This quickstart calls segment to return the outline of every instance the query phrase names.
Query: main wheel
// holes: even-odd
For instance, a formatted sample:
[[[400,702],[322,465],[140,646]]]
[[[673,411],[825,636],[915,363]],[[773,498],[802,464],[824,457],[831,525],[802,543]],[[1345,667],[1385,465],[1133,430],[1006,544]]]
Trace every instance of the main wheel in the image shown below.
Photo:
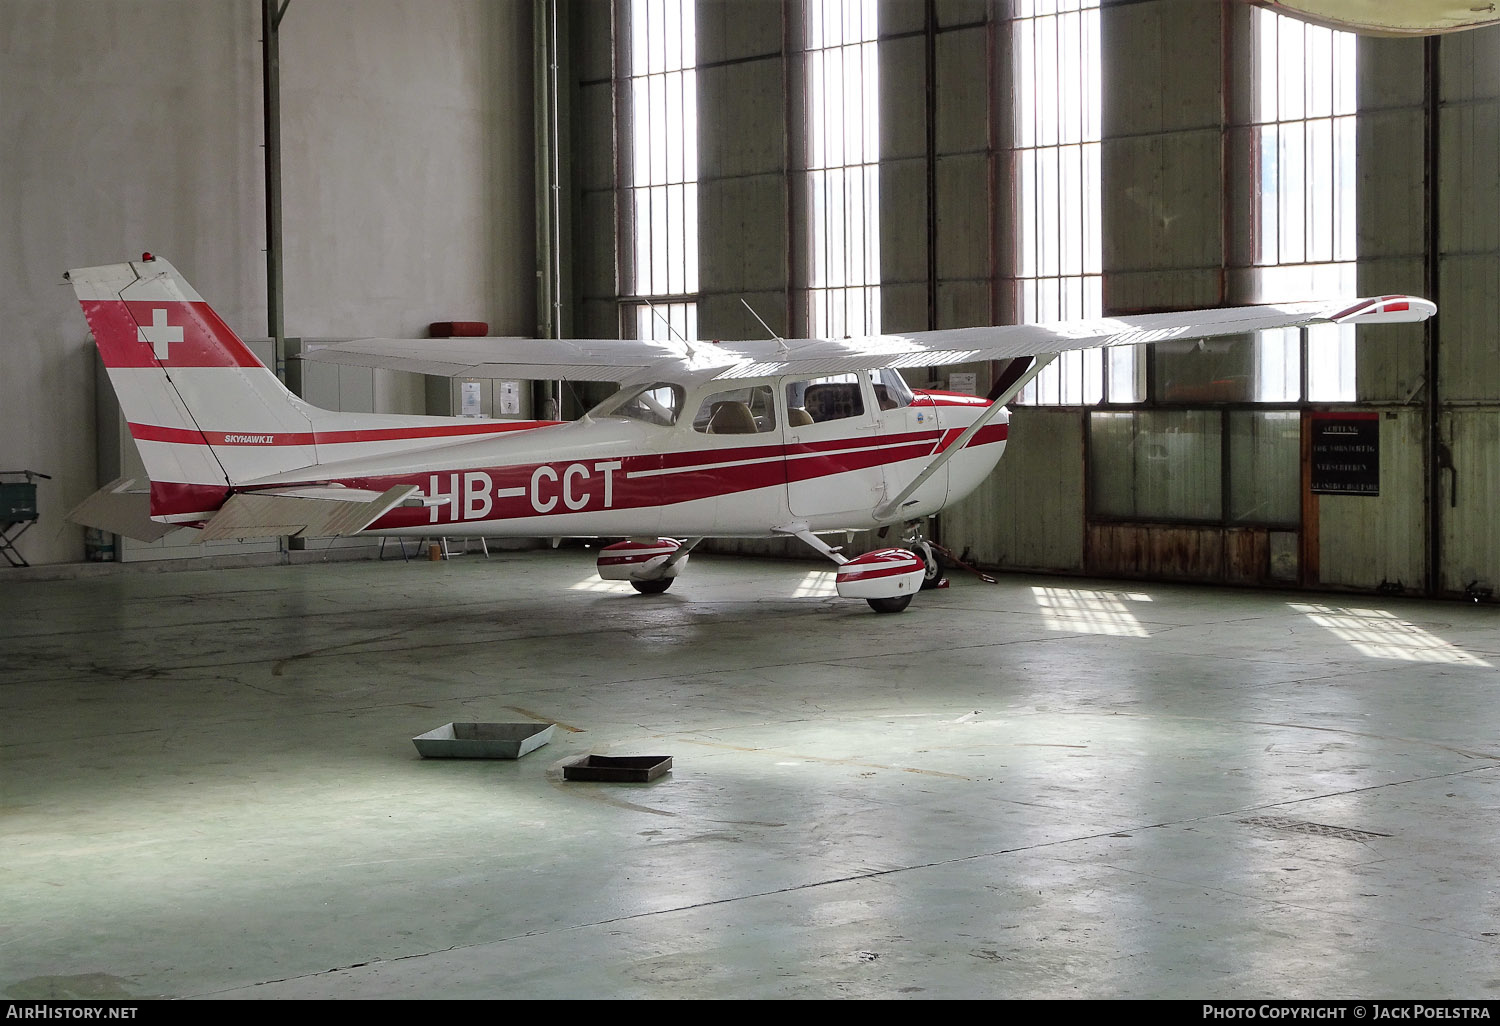
[[[664,577],[658,579],[641,581],[631,580],[630,584],[636,591],[642,594],[659,594],[665,592],[671,585],[676,578],[670,577]]]
[[[868,604],[876,613],[898,613],[904,610],[910,603],[912,599],[911,594],[887,598],[875,598],[867,599]]]
[[[934,550],[930,544],[924,542],[919,545],[919,553],[923,559],[926,567],[925,575],[921,584],[921,590],[927,590],[939,587],[945,576],[944,570],[937,558]]]

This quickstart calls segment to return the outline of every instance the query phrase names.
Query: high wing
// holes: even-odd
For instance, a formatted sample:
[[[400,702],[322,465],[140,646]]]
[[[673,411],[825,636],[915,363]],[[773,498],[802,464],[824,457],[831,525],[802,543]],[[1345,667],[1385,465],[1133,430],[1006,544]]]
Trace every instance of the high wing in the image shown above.
[[[699,381],[797,374],[812,377],[891,367],[923,367],[1051,355],[1071,351],[1173,340],[1185,341],[1320,324],[1360,324],[1422,321],[1437,311],[1434,304],[1424,299],[1400,295],[1346,301],[1310,302],[1150,314],[1042,324],[958,328],[843,339],[672,342],[636,340],[554,340],[513,338],[365,339],[308,346],[302,358],[310,361],[376,367],[452,377],[504,377],[632,382],[648,380]]]
[[[448,339],[405,339],[371,338],[331,343],[310,343],[304,349],[301,358],[307,361],[380,368],[451,377],[554,379],[625,382],[651,377],[658,368],[670,377],[711,377],[737,362],[713,347],[649,340],[573,339],[540,339],[516,337],[465,337]]]

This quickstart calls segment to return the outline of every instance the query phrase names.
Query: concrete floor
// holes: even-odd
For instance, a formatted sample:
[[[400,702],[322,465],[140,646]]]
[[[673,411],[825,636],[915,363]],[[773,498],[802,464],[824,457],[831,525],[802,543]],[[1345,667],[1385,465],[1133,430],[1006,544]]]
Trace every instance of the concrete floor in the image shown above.
[[[965,575],[894,617],[836,597],[821,564],[698,557],[669,594],[646,598],[594,578],[590,552],[569,549],[403,563],[398,560],[168,573],[112,572],[75,580],[0,579],[0,998],[1496,998],[1500,986],[1500,608],[1487,606],[1010,576],[990,585]],[[450,721],[555,721],[553,742],[516,761],[420,759],[410,738]],[[560,763],[585,753],[673,756],[673,772],[650,784],[564,782]]]

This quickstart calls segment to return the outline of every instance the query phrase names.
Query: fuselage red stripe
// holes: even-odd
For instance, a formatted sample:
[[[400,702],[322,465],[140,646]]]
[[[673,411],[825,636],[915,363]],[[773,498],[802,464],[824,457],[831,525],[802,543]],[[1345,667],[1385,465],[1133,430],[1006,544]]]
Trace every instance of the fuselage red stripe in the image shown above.
[[[925,567],[919,562],[914,564],[903,562],[885,566],[878,566],[853,570],[840,570],[837,575],[838,579],[845,583],[862,580],[876,579],[918,572],[925,572]]]

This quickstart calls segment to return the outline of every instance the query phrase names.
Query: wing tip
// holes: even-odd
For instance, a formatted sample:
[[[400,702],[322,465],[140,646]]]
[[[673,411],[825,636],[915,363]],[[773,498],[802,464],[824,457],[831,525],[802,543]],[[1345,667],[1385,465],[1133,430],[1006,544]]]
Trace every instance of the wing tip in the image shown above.
[[[1404,295],[1389,295],[1373,298],[1362,299],[1330,317],[1331,322],[1339,324],[1352,323],[1360,324],[1375,323],[1408,323],[1426,320],[1437,312],[1436,304],[1424,298]]]

